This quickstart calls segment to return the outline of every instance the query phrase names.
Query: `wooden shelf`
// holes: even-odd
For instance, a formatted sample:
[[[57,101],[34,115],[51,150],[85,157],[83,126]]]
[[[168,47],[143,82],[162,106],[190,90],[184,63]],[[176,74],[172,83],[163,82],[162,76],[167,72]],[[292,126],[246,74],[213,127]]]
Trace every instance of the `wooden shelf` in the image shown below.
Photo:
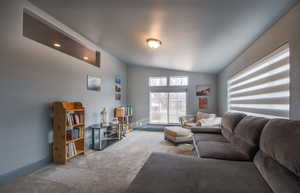
[[[73,143],[77,141],[85,139],[82,137],[79,138],[71,140],[67,140],[66,143],[67,144]]]
[[[85,152],[85,109],[80,102],[56,102],[53,104],[54,116],[54,135],[53,156],[54,162],[60,164],[67,164],[68,160],[78,155],[86,153]],[[68,131],[76,130],[73,134],[79,135],[79,138],[71,140],[67,140]],[[80,124],[69,124],[74,122],[75,118],[73,117],[78,117]],[[74,154],[74,152],[78,152],[74,155],[69,157],[66,155]],[[71,130],[66,129],[71,127],[76,127]]]
[[[79,150],[78,149],[77,154],[73,155],[74,156],[67,157],[67,160],[69,160],[81,154],[84,154],[84,150]]]
[[[86,110],[84,109],[66,109],[66,112],[84,112]]]
[[[76,127],[84,126],[84,124],[83,123],[79,124],[69,125],[65,128]]]

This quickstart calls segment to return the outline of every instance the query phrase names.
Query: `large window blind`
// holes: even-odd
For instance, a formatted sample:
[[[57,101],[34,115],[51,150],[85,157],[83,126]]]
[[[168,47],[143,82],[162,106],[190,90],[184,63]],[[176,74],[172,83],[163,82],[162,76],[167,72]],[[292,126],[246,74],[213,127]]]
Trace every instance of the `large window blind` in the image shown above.
[[[290,66],[289,61],[289,46],[286,44],[261,60],[251,65],[233,77],[228,82],[228,110],[231,112],[242,112],[250,115],[261,116],[271,118],[289,118],[289,111],[290,107],[289,102],[289,98],[290,94],[289,87],[290,80],[289,75]]]

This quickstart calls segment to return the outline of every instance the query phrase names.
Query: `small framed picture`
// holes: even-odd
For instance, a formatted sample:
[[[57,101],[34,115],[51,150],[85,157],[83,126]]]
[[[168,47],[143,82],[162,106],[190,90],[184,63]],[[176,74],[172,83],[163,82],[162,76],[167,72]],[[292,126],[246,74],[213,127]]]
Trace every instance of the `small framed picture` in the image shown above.
[[[121,85],[117,84],[115,86],[115,92],[121,92]]]
[[[101,90],[101,83],[102,81],[100,77],[89,76],[88,74],[87,79],[87,90],[93,91],[97,91],[100,92]]]
[[[210,90],[211,92],[210,86],[201,85],[197,85],[196,88],[196,96],[209,96],[210,94]]]
[[[122,83],[122,77],[119,75],[118,74],[115,78],[115,83],[121,85]]]
[[[199,97],[199,109],[207,109],[208,107],[208,98],[206,97]]]
[[[120,93],[116,93],[115,96],[115,100],[120,101],[121,101],[121,94]]]

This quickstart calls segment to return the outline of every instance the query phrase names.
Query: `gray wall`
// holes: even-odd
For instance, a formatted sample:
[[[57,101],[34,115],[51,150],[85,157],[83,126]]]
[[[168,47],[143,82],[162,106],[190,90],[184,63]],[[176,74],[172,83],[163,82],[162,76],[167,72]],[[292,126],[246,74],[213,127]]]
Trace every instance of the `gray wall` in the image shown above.
[[[101,108],[106,107],[112,112],[112,108],[126,102],[126,87],[127,65],[122,64],[121,62],[101,49],[101,67],[100,69],[67,55],[33,41],[22,36],[22,12],[24,6],[31,6],[25,0],[12,0],[10,1],[2,1],[0,8],[0,24],[1,28],[0,33],[1,46],[0,51],[0,85],[1,91],[0,132],[0,178],[13,171],[41,160],[48,159],[50,150],[48,141],[51,140],[51,111],[50,106],[53,101],[81,101],[87,109],[87,117],[86,124],[89,125],[99,121],[99,113]],[[103,84],[101,92],[86,91],[86,78],[87,74],[102,77]],[[114,79],[115,75],[120,75],[124,77],[123,92],[123,99],[121,103],[114,100]],[[81,41],[87,41],[83,37]]]
[[[227,88],[226,81],[236,73],[240,71],[247,66],[252,64],[274,50],[279,47],[283,44],[288,41],[290,46],[290,77],[291,81],[290,90],[291,94],[290,99],[290,117],[293,119],[300,119],[300,104],[299,100],[300,96],[300,52],[300,27],[299,23],[300,13],[300,4],[298,4],[286,15],[282,18],[268,30],[259,38],[243,53],[237,58],[218,75],[218,94],[219,114],[224,114],[227,110]]]
[[[200,110],[197,108],[198,103],[196,97],[196,84],[207,85],[211,85],[211,95],[209,98],[209,108],[206,110],[201,110],[202,112],[216,113],[217,109],[217,105],[216,102],[217,98],[216,87],[216,75],[197,73],[178,71],[160,69],[144,67],[129,66],[127,74],[128,74],[128,83],[127,94],[128,104],[132,104],[134,108],[134,119],[138,121],[139,120],[149,120],[149,93],[148,78],[151,76],[188,76],[189,78],[188,96],[187,111],[188,114],[193,114]]]

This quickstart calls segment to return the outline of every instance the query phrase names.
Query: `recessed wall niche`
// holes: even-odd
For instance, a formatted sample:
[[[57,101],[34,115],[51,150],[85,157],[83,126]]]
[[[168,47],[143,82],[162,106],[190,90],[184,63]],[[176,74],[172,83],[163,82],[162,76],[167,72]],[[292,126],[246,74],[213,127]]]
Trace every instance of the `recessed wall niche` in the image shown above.
[[[23,16],[23,36],[33,40],[54,49],[74,57],[97,67],[100,67],[100,52],[91,49],[87,47],[75,40],[75,38],[71,38],[70,36],[63,32],[58,29],[53,25],[27,10],[24,9]]]

